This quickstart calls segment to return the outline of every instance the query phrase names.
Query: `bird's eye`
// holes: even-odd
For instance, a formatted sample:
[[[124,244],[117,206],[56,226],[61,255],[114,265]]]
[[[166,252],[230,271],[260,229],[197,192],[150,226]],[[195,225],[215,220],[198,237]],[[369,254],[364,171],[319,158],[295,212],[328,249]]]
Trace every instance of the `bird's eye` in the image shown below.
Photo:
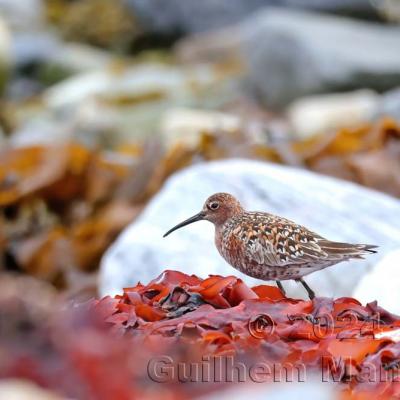
[[[219,203],[215,202],[214,202],[210,204],[210,208],[213,210],[215,210],[219,208]]]

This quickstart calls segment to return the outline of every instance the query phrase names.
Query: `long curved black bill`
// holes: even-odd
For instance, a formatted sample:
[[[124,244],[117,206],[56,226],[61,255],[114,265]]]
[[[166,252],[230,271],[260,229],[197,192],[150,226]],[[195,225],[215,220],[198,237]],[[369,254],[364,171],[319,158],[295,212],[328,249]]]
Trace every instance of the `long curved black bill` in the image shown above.
[[[203,212],[201,212],[191,217],[175,226],[163,235],[164,238],[174,231],[185,226],[198,221],[203,220],[205,216]]]

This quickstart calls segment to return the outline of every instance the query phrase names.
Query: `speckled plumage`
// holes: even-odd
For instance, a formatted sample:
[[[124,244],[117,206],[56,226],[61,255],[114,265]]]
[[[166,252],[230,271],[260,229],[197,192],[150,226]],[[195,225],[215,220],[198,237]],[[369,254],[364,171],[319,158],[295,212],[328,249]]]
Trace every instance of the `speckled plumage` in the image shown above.
[[[236,269],[250,276],[265,280],[275,280],[283,292],[283,288],[279,281],[293,279],[301,282],[311,298],[315,295],[301,277],[320,270],[343,261],[355,258],[363,258],[365,254],[373,253],[376,246],[335,242],[328,240],[304,227],[284,218],[263,212],[246,212],[234,197],[226,193],[218,193],[209,197],[200,213],[178,225],[167,232],[165,236],[174,230],[193,222],[204,219],[213,222],[215,226],[215,241],[217,249],[225,260]]]
[[[266,213],[258,212],[245,212],[231,218],[221,226],[216,228],[216,245],[221,255],[234,267],[251,276],[266,280],[272,279],[276,280],[297,279],[312,272],[351,258],[360,258],[365,249],[365,245],[351,245],[344,243],[331,242],[295,223],[286,219]]]

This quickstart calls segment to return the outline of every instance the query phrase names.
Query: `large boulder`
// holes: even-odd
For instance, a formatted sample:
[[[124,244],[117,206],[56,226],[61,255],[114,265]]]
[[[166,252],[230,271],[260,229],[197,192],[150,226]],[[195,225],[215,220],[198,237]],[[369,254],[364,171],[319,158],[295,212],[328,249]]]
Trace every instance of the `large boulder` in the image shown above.
[[[249,14],[265,6],[273,5],[277,6],[301,8],[364,17],[376,17],[378,13],[377,9],[373,7],[372,2],[361,0],[239,0],[168,0],[168,6],[165,6],[165,0],[127,0],[144,29],[152,32],[169,33],[180,33],[197,32],[220,28],[222,26],[240,21]]]
[[[367,301],[372,298],[378,297],[380,304],[383,308],[387,309],[396,314],[400,315],[400,293],[399,289],[400,279],[400,270],[399,266],[400,254],[400,247],[389,253],[378,263],[374,267],[370,272],[361,279],[354,291],[354,296],[359,300],[363,302]]]
[[[246,20],[240,27],[243,57],[248,67],[248,84],[269,105],[278,107],[283,106],[292,100],[307,94],[347,90],[367,87],[381,91],[388,90],[400,84],[400,29],[398,25],[391,26],[358,21],[346,18],[289,10],[268,8]]]
[[[243,275],[228,265],[219,255],[214,245],[214,229],[209,222],[199,222],[176,232],[166,238],[161,237],[172,226],[199,211],[204,201],[210,194],[221,191],[232,193],[250,210],[263,210],[289,218],[333,240],[380,245],[379,254],[368,256],[366,260],[346,262],[310,275],[307,281],[319,296],[336,296],[351,295],[357,283],[385,253],[397,247],[400,234],[400,200],[359,186],[355,184],[316,174],[308,171],[262,162],[237,159],[196,165],[177,173],[169,179],[161,190],[152,200],[139,218],[124,231],[103,257],[100,274],[100,291],[102,295],[121,292],[121,288],[134,285],[138,281],[147,282],[166,269],[177,269],[189,274],[196,274],[204,278],[209,274],[234,275],[239,276],[250,284],[259,284],[260,281]],[[286,285],[290,296],[305,296],[304,289],[294,282]]]

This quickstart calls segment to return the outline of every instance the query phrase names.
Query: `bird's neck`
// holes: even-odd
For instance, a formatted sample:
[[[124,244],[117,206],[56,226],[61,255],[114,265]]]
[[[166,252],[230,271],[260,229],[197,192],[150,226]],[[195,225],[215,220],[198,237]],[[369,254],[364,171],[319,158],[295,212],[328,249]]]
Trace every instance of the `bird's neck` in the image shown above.
[[[214,241],[215,239],[215,244],[219,252],[221,253],[222,244],[223,238],[223,224],[215,224],[215,236]]]
[[[219,236],[223,235],[223,233],[227,228],[234,218],[234,216],[229,218],[228,218],[223,221],[219,223],[215,223],[214,225],[215,227],[215,234],[216,236],[221,235]]]

